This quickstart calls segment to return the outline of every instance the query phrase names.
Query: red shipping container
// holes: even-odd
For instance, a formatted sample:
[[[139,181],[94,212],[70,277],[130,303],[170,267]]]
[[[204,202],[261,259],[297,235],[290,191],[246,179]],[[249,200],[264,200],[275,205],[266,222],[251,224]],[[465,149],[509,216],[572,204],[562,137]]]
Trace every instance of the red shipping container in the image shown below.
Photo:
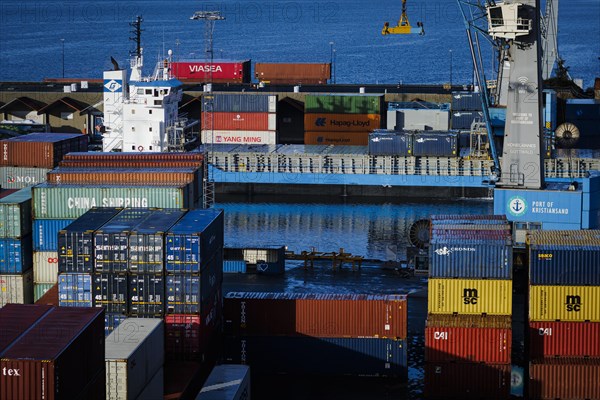
[[[480,362],[494,364],[511,364],[512,333],[510,316],[478,316],[428,315],[425,332],[425,362]]]
[[[534,359],[546,357],[600,357],[600,323],[596,322],[529,322],[530,342],[530,359]]]
[[[430,399],[505,399],[510,398],[511,378],[511,365],[506,364],[458,363],[425,363],[425,385],[424,390],[425,398]]]
[[[224,302],[224,311],[225,333],[229,335],[305,335],[317,337],[381,337],[405,339],[407,335],[407,305],[406,296],[400,295],[315,294],[263,293],[241,293],[234,292],[226,294]]]
[[[530,363],[529,368],[529,398],[536,399],[600,399],[600,359],[576,359],[562,358],[558,359],[552,358],[539,360]]]
[[[139,184],[143,185],[154,184],[183,184],[193,182],[196,177],[196,169],[191,168],[175,169],[149,168],[139,169],[115,168],[99,171],[93,168],[84,169],[57,168],[47,173],[47,180],[49,183],[62,184]]]
[[[4,350],[12,343],[16,340],[34,324],[45,316],[53,309],[51,306],[37,305],[8,304],[0,308],[0,358]]]
[[[2,156],[0,159],[0,165],[24,167],[44,168],[51,169],[57,166],[64,156],[70,152],[76,152],[87,151],[88,141],[87,135],[75,134],[43,133],[33,133],[27,135],[6,139],[0,141],[2,148]]]
[[[272,131],[276,130],[276,113],[259,113],[213,112],[213,130],[230,130],[253,131]],[[203,125],[203,130],[206,129]]]
[[[213,83],[250,83],[250,59],[243,61],[213,61],[212,63],[201,61],[189,61],[173,62],[170,66],[172,74],[178,79],[183,81],[202,82],[208,82],[212,79]]]
[[[59,399],[72,399],[81,398],[88,388],[105,369],[104,352],[104,308],[62,308],[58,307],[52,311],[8,349],[4,353],[0,362],[0,400]]]

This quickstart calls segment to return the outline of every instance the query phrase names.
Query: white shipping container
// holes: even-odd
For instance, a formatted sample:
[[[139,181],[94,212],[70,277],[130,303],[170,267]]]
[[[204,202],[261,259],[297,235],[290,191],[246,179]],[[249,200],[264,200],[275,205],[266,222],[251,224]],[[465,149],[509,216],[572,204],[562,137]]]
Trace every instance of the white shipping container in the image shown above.
[[[133,400],[138,398],[164,364],[164,325],[161,319],[139,318],[127,318],[106,338],[105,347],[106,377],[106,400]]]
[[[41,251],[33,253],[33,278],[35,283],[56,283],[58,274],[58,252],[53,252]]]
[[[230,130],[231,131],[216,130],[212,131],[204,130],[202,132],[202,143],[227,144],[277,144],[277,136],[276,131],[240,131]]]
[[[51,170],[48,169],[38,168],[3,166],[0,169],[0,186],[5,189],[19,189],[32,186],[46,181],[47,172]]]
[[[450,116],[449,111],[428,109],[403,109],[399,110],[395,110],[395,118],[389,113],[394,113],[394,111],[388,111],[388,129],[393,129],[394,124],[397,130],[424,130],[447,131],[450,125]]]
[[[269,95],[268,104],[269,102],[268,108],[268,112],[273,113],[275,113],[277,110],[277,96],[275,95]]]
[[[161,367],[151,380],[146,386],[142,392],[137,398],[136,400],[162,399],[162,395],[164,392],[164,368]]]
[[[17,275],[0,275],[0,307],[2,307],[6,304],[10,303],[27,304],[33,304],[33,274],[32,270],[29,270],[23,274]]]
[[[227,364],[223,364],[214,367],[197,397],[196,400],[247,400],[251,398],[250,391],[250,374],[249,367],[245,365]]]

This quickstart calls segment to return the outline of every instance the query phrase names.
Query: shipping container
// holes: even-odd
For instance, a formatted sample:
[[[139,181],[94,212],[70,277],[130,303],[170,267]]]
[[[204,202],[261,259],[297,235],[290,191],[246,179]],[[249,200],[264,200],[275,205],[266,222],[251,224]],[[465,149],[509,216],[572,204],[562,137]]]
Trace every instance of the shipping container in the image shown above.
[[[550,358],[530,362],[529,367],[529,398],[534,399],[548,400],[561,399],[600,399],[600,359],[558,359]]]
[[[453,111],[450,115],[450,128],[454,130],[470,130],[474,121],[480,122],[484,122],[483,112],[479,111]]]
[[[91,159],[79,160],[64,160],[59,163],[59,167],[64,168],[76,169],[91,168],[100,168],[104,169],[121,168],[165,168],[169,169],[178,168],[202,168],[202,161],[192,160],[176,160],[174,161],[162,159],[153,160],[125,159],[112,159],[108,158],[104,159],[90,158]]]
[[[173,152],[169,153],[165,152],[161,153],[151,152],[71,152],[64,156],[64,160],[91,161],[116,162],[125,162],[136,161],[155,162],[168,161],[166,162],[177,161],[195,161],[202,162],[204,159],[204,155],[199,152]]]
[[[36,283],[35,281],[33,285],[34,289],[34,303],[41,299],[47,292],[55,286],[58,284],[56,283]]]
[[[115,313],[126,314],[129,312],[128,307],[129,295],[128,276],[110,273],[95,273],[92,275],[93,281],[92,285],[93,303],[93,307],[103,307],[109,313]]]
[[[305,113],[321,113],[344,114],[377,114],[381,115],[384,108],[384,95],[350,94],[328,94],[310,95],[305,95]]]
[[[429,217],[433,224],[434,220],[436,224],[467,224],[467,223],[475,225],[486,224],[491,224],[495,223],[502,224],[506,224],[508,223],[506,215],[492,214],[483,215],[475,214],[436,214]]]
[[[56,283],[58,275],[58,253],[54,251],[34,252],[33,257],[33,277],[35,283]]]
[[[20,238],[0,238],[0,274],[20,274],[27,271],[33,267],[33,261],[32,238],[31,234]]]
[[[509,399],[511,387],[511,365],[507,364],[459,363],[425,363],[425,375],[424,398],[430,399]]]
[[[129,275],[129,290],[128,305],[129,315],[147,317],[156,316],[161,317],[165,312],[165,276],[161,273],[156,274],[133,274]]]
[[[201,137],[202,143],[225,144],[277,144],[277,131],[246,131],[224,130],[203,130],[201,133]]]
[[[304,136],[304,144],[309,145],[339,145],[362,146],[368,146],[369,134],[367,130],[361,132],[333,131],[320,131],[316,132],[312,131],[305,131]]]
[[[106,400],[135,400],[143,391],[146,385],[150,383],[157,372],[164,366],[164,324],[162,320],[146,318],[128,318],[120,323],[118,327],[106,338],[105,351],[106,377]],[[152,394],[158,397],[158,393]]]
[[[0,374],[0,399],[7,400],[58,399],[95,399],[104,397],[89,393],[89,386],[93,387],[98,374],[104,374],[104,355],[103,310],[90,308],[64,308],[56,307],[16,341],[10,348],[5,351],[0,360],[0,370],[17,372],[13,374]]]
[[[430,278],[428,281],[428,312],[432,314],[475,314],[498,315],[512,315],[512,280],[456,279],[444,279]]]
[[[58,233],[63,229],[74,221],[74,219],[37,219],[33,221],[32,235],[33,233],[33,251],[58,251]]]
[[[88,143],[88,136],[79,134],[43,133],[33,133],[7,139],[0,140],[0,143],[3,149],[3,156],[0,161],[0,165],[5,166],[28,167],[52,169],[57,166],[62,159],[64,155],[72,151],[87,151]]]
[[[398,295],[321,294],[268,293],[252,292],[229,292],[224,297],[224,329],[226,334],[235,335],[300,335],[318,337],[386,337],[403,339],[407,337],[407,303],[406,296]]]
[[[189,211],[167,232],[166,241],[166,269],[167,273],[188,272],[198,273],[214,255],[218,253],[222,256],[224,240],[224,223],[223,210],[217,209],[198,209]]]
[[[412,148],[413,144],[412,140],[413,136],[411,133],[400,131],[394,131],[376,130],[369,134],[368,143],[368,151],[369,155],[378,156],[399,156],[404,157],[412,155]]]
[[[332,131],[359,132],[370,131],[381,128],[381,119],[379,114],[338,114],[316,113],[312,113],[304,115],[304,128],[308,131]]]
[[[447,132],[419,132],[414,134],[413,139],[413,156],[432,157],[455,157],[459,155],[458,144],[458,138],[457,133]]]
[[[33,272],[30,270],[22,274],[16,275],[0,275],[0,308],[9,303],[30,304],[34,302],[33,289]]]
[[[34,302],[37,304],[49,305],[59,307],[59,294],[58,283],[55,283],[39,298]],[[34,282],[34,291],[36,286]],[[43,283],[39,285],[44,285]]]
[[[431,109],[408,109],[389,111],[388,107],[387,116],[387,129],[396,130],[446,131],[450,129],[449,110]]]
[[[224,130],[257,131],[276,131],[276,113],[254,113],[232,112],[213,112],[212,127],[215,130]],[[204,129],[209,129],[208,127],[204,127]]]
[[[486,316],[436,315],[432,314],[427,317],[425,332],[425,362],[468,362],[498,364],[511,364],[512,339],[511,316]]]
[[[572,122],[580,120],[588,120],[598,122],[600,122],[600,99],[566,99],[565,116],[566,121]]]
[[[244,364],[250,366],[251,370],[257,373],[277,373],[338,376],[348,375],[355,376],[390,377],[407,380],[407,350],[406,341],[383,338],[350,338],[291,336],[259,336],[233,337],[225,337],[224,358],[227,363]]]
[[[31,189],[25,188],[0,199],[0,238],[16,238],[24,236],[30,233],[32,224],[31,217],[32,212],[31,203]]]
[[[266,112],[273,113],[277,111],[277,95],[266,95],[253,93],[247,94],[217,93],[219,94],[213,94],[213,112],[257,112],[261,113]]]
[[[245,365],[233,364],[222,364],[214,367],[209,375],[195,400],[242,400],[251,398],[250,371],[249,367]]]
[[[326,84],[331,77],[331,63],[255,63],[254,72],[256,79],[261,82],[265,82],[273,84],[304,84],[308,85],[317,84]]]
[[[127,317],[127,316],[123,314],[115,313],[105,313],[105,336],[107,336],[117,328],[121,322],[128,318]]]
[[[119,213],[123,208],[106,207],[108,208],[93,208],[87,211],[77,219],[60,230],[57,235],[58,261],[59,272],[92,272],[94,268],[94,263],[95,257],[93,235],[95,231],[99,229]]]
[[[62,307],[92,307],[92,276],[89,274],[59,273],[58,280],[59,304]]]
[[[457,111],[474,110],[481,111],[482,107],[481,92],[456,91],[452,92],[451,107],[452,111]]]
[[[476,240],[475,236],[462,241],[458,235],[447,235],[447,239],[441,238],[432,239],[429,248],[429,276],[433,278],[493,279],[512,279],[513,252],[511,240],[503,239],[499,240],[489,239]],[[472,235],[482,235],[481,231],[477,231]]]
[[[600,322],[600,308],[597,306],[600,302],[600,286],[529,286],[529,321],[581,321]]]
[[[237,61],[227,61],[215,60],[211,62],[188,60],[190,61],[179,61],[170,63],[170,70],[174,77],[185,83],[191,82],[234,83],[251,83],[251,60]]]
[[[2,357],[4,350],[18,339],[38,321],[46,316],[53,308],[49,306],[39,305],[30,305],[8,304],[0,308],[0,325],[3,329],[0,329],[0,357]]]
[[[41,184],[33,187],[34,219],[76,219],[92,208],[99,207],[189,208],[193,208],[195,195],[192,184],[165,186],[124,186],[66,185],[57,185]]]
[[[165,394],[165,386],[164,382],[165,380],[164,371],[164,367],[161,367],[155,374],[151,380],[145,387],[136,400],[143,400],[150,399],[157,394]],[[158,399],[162,400],[162,397]]]
[[[203,312],[204,305],[211,300],[215,293],[221,286],[222,279],[218,278],[223,276],[221,271],[220,275],[216,269],[223,267],[218,262],[218,258],[214,257],[208,264],[200,274],[181,273],[173,274],[167,274],[166,278],[166,305],[167,313],[182,314],[190,314]]]
[[[46,176],[50,169],[44,168],[16,167],[12,166],[4,166],[0,168],[0,187],[8,189],[20,189],[32,186],[46,181]]]
[[[128,271],[135,273],[159,273],[164,272],[165,234],[186,212],[185,210],[171,209],[159,209],[154,211],[149,217],[138,224],[131,231],[129,237],[129,260]]]
[[[223,272],[226,273],[246,273],[247,271],[247,265],[246,261],[242,260],[224,260],[223,263]]]
[[[539,358],[554,357],[573,357],[577,358],[581,357],[600,358],[600,323],[596,322],[565,322],[547,321],[545,322],[529,321],[529,359],[534,360]]]

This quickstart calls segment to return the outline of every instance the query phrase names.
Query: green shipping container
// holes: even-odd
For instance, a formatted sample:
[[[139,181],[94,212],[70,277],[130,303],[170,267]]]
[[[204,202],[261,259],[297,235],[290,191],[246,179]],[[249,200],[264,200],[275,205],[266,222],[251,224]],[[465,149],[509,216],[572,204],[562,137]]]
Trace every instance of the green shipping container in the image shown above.
[[[31,232],[32,227],[31,212],[31,188],[25,188],[0,199],[0,237],[5,238],[17,238],[25,236]]]
[[[37,302],[47,291],[53,287],[57,283],[34,283],[34,302]]]
[[[153,208],[195,208],[194,200],[193,183],[174,186],[120,186],[56,185],[43,183],[33,187],[33,215],[35,219],[76,219],[93,207]]]
[[[348,114],[377,114],[381,115],[384,99],[382,95],[346,94],[344,95],[307,95],[305,98],[305,113],[325,113]]]

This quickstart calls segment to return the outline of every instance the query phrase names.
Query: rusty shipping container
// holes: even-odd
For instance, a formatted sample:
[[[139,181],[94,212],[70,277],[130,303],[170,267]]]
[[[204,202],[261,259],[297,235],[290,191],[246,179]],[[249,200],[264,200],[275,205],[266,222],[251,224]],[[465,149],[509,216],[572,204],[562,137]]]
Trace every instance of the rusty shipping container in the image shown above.
[[[596,357],[600,358],[600,323],[596,322],[562,322],[552,321],[542,322],[537,321],[529,323],[530,360],[548,357]]]
[[[139,185],[158,184],[182,184],[193,182],[196,178],[195,169],[191,168],[184,168],[180,169],[176,168],[169,169],[157,168],[145,168],[141,169],[127,168],[113,168],[100,171],[91,168],[85,169],[56,168],[48,173],[47,178],[48,183],[53,184],[135,184]]]
[[[360,132],[369,131],[381,128],[381,118],[379,114],[340,114],[318,113],[304,114],[304,126],[306,131],[335,131]]]
[[[600,286],[529,286],[529,321],[581,321],[600,322],[600,291]]]
[[[63,160],[75,160],[86,161],[90,160],[109,161],[129,161],[133,160],[148,161],[198,161],[202,162],[204,158],[203,154],[198,152],[187,152],[165,153],[143,152],[78,152],[74,151],[64,156]]]
[[[100,160],[92,159],[90,160],[64,160],[59,163],[59,167],[64,168],[82,169],[85,168],[165,168],[169,169],[190,168],[202,168],[202,162],[190,160],[177,160],[173,161],[169,160],[158,160],[154,161],[144,160]]]
[[[76,152],[87,151],[88,141],[87,135],[75,134],[43,133],[33,133],[27,135],[6,139],[0,141],[2,148],[2,156],[0,160],[0,165],[7,166],[45,168],[50,169],[56,167],[65,155],[70,152]]]
[[[304,134],[304,144],[311,145],[341,145],[364,146],[368,146],[369,134],[368,130],[360,132],[336,131],[322,131],[324,132],[306,131]]]
[[[406,296],[400,295],[321,294],[266,293],[250,292],[229,292],[224,299],[224,327],[226,334],[239,335],[291,335],[321,337],[382,337],[403,339],[407,337],[407,303]]]
[[[530,362],[529,369],[529,398],[534,399],[550,400],[559,399],[600,399],[600,359],[589,359],[549,358]]]
[[[511,364],[506,364],[460,363],[425,363],[425,385],[424,389],[425,399],[509,399],[511,386]]]
[[[276,113],[266,113],[250,112],[246,113],[236,112],[213,112],[212,127],[215,130],[230,130],[253,131],[276,131]],[[203,126],[203,130],[208,128]]]
[[[0,400],[63,399],[95,398],[89,395],[88,387],[94,383],[100,373],[104,374],[104,310],[97,308],[66,308],[56,307],[3,353],[0,364]]]
[[[49,306],[37,305],[7,304],[0,308],[0,333],[0,359],[5,349],[9,346],[38,321],[46,316],[53,308]]]
[[[512,337],[511,316],[488,316],[436,315],[428,315],[425,331],[425,362],[480,362],[492,364],[510,364],[511,360]]]
[[[255,63],[255,76],[257,80],[268,82],[274,84],[326,84],[331,77],[331,63]]]
[[[428,281],[428,312],[432,314],[465,314],[512,315],[512,280],[472,279],[444,279],[430,278]]]

